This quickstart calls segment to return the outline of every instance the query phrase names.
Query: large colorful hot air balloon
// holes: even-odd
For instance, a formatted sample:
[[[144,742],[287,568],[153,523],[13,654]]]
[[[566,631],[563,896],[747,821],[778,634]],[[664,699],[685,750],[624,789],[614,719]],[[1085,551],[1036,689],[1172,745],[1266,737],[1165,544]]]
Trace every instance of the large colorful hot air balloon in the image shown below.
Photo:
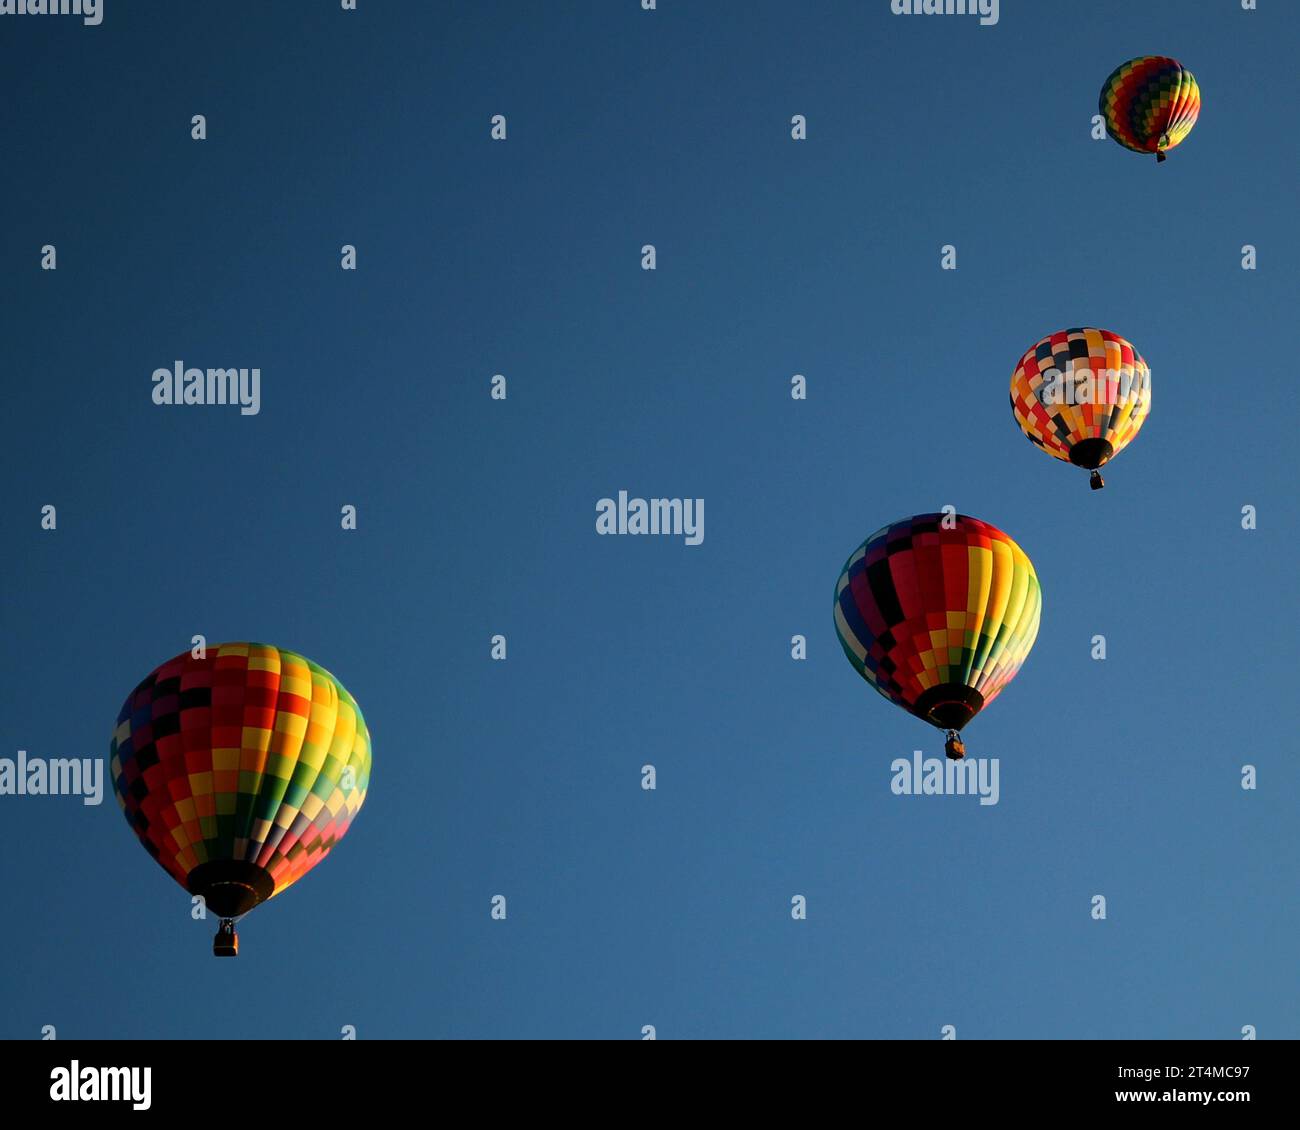
[[[859,674],[886,699],[947,732],[946,754],[956,760],[965,754],[957,733],[1007,685],[1022,665],[1038,634],[1041,608],[1040,586],[1032,563],[1016,542],[997,528],[978,519],[954,514],[927,514],[900,520],[875,532],[851,554],[836,583],[834,615],[836,631],[845,654]]]
[[[203,896],[207,907],[221,919],[213,953],[231,957],[239,951],[234,921],[292,884],[328,855],[348,829],[367,794],[371,762],[369,733],[357,703],[330,673],[299,654],[256,643],[229,643],[207,647],[204,659],[185,652],[158,667],[125,699],[111,743],[111,773],[120,805],[144,847],[189,893]]]
[[[1072,328],[1046,336],[1024,353],[1010,379],[1010,402],[1017,425],[1034,444],[1055,457],[1091,471],[1092,489],[1105,486],[1098,469],[1134,440],[1151,409],[1151,381],[1149,368],[1131,343],[1117,334],[1096,328]]]
[[[1124,147],[1137,152],[1156,154],[1158,163],[1165,161],[1167,152],[1181,143],[1193,128],[1200,110],[1200,92],[1195,77],[1174,59],[1160,56],[1134,58],[1118,67],[1105,82],[1099,95],[1099,109],[1111,137]]]

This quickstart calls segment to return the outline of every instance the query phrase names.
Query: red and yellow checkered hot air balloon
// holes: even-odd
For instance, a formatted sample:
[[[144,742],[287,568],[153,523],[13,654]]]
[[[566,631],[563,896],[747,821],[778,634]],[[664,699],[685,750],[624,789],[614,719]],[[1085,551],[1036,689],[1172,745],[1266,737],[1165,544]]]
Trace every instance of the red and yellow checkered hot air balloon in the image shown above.
[[[1148,56],[1129,60],[1114,70],[1101,88],[1098,107],[1110,136],[1121,145],[1133,151],[1156,155],[1158,163],[1166,160],[1166,153],[1184,140],[1195,125],[1200,109],[1200,92],[1196,78],[1175,59],[1161,56]]]
[[[172,877],[222,920],[213,948],[220,957],[238,953],[234,921],[291,885],[329,854],[362,806],[368,790],[371,761],[369,733],[359,707],[345,689],[327,670],[298,654],[259,643],[228,643],[209,647],[201,659],[188,652],[163,663],[134,689],[121,709],[111,743],[111,772],[119,804],[144,847]]]
[[[1091,487],[1097,490],[1105,485],[1098,469],[1133,441],[1149,414],[1151,403],[1151,372],[1133,345],[1119,334],[1096,328],[1071,328],[1048,335],[1027,350],[1015,368],[1010,381],[1010,403],[1016,423],[1031,442],[1054,457],[1091,471]]]
[[[952,760],[965,756],[958,732],[1000,693],[1018,672],[1038,636],[1042,596],[1033,564],[1018,544],[1000,529],[974,518],[951,513],[921,515],[897,521],[873,533],[854,551],[842,569],[835,588],[834,621],[841,647],[856,671],[883,697],[947,733],[946,753]]]

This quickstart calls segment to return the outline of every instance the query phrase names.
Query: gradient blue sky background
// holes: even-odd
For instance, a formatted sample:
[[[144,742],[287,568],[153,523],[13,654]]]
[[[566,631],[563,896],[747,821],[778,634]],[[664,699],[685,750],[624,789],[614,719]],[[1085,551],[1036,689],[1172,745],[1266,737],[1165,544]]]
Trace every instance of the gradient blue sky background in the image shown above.
[[[110,794],[98,809],[64,798],[0,798],[0,870],[7,906],[0,1035],[326,1038],[352,1023],[361,1037],[619,1037],[884,1037],[1145,1037],[1299,1037],[1296,680],[1295,55],[1300,9],[1277,1],[1003,2],[1000,21],[891,16],[888,2],[570,3],[186,4],[108,1],[103,26],[33,16],[0,19],[5,197],[0,249],[4,374],[2,756],[105,756],[117,710],[136,681],[191,640],[261,639],[303,652],[335,672],[363,706],[375,744],[371,793],[353,829],[325,865],[244,923],[240,959],[218,962],[185,894],[141,850]],[[972,755],[1001,758],[1001,803],[891,795],[889,762],[918,748],[941,755],[941,735],[878,698],[844,661],[832,629],[831,590],[845,557],[881,524],[948,504],[1005,528],[1033,558],[1045,592],[1041,635],[1020,677],[966,732]],[[1154,414],[1099,493],[1020,436],[1006,404],[1011,368],[1040,335],[1083,323],[1124,333],[1153,366]],[[1101,81],[1127,57],[1175,55],[1198,75],[1205,109],[1190,139],[1163,166],[1088,135]],[[596,536],[594,504],[615,492],[706,498],[706,542]],[[179,359],[196,366],[261,366],[262,412],[153,406],[150,373]],[[358,245],[360,271],[338,270],[340,245]],[[58,245],[58,272],[38,270],[43,243]],[[508,402],[488,398],[491,374],[508,375]],[[509,141],[488,141],[494,113],[508,115]],[[359,531],[339,530],[342,504],[359,506]],[[509,635],[508,662],[488,659],[495,632]],[[810,637],[808,661],[789,659],[791,634]],[[208,115],[209,141],[189,140],[192,114]],[[792,114],[808,115],[809,141],[789,140]],[[641,244],[658,246],[659,270],[639,270]],[[58,505],[58,532],[38,529],[43,504]],[[1240,270],[1242,244],[1259,247],[1259,271]],[[789,399],[794,372],[808,375],[809,400]],[[492,895],[509,897],[508,921],[489,920]],[[944,243],[958,246],[959,270],[938,269]],[[790,920],[791,895],[808,896],[808,921]],[[1258,791],[1239,788],[1242,764],[1258,766]],[[638,787],[645,762],[660,772],[655,794]],[[1093,634],[1107,635],[1109,659],[1089,659]]]

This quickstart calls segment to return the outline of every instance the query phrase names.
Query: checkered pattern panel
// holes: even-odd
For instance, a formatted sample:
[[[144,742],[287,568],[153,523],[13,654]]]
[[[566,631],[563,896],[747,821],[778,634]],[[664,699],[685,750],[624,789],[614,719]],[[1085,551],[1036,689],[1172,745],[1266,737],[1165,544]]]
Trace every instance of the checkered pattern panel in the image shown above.
[[[1128,149],[1145,153],[1168,152],[1184,140],[1196,122],[1200,107],[1200,92],[1195,77],[1175,60],[1167,57],[1150,56],[1129,60],[1114,71],[1103,86],[1099,98],[1099,111],[1103,115],[1109,135]]]
[[[183,887],[192,868],[211,860],[239,860],[259,864],[273,876],[276,894],[293,883],[326,855],[346,831],[367,795],[371,759],[368,729],[354,700],[329,672],[300,655],[258,643],[230,643],[209,647],[203,660],[187,652],[161,665],[133,690],[120,712],[111,743],[111,773],[119,803],[144,846]]]
[[[938,684],[953,683],[979,690],[987,706],[1017,673],[1036,639],[1041,611],[1041,595],[1037,576],[1027,556],[1009,536],[988,523],[958,514],[950,530],[943,527],[944,514],[928,514],[905,519],[875,532],[849,557],[836,584],[834,618],[841,647],[857,671],[884,697],[912,712],[921,693]]]
[[[1010,378],[1010,404],[1017,424],[1033,443],[1057,458],[1069,461],[1071,448],[1083,439],[1095,438],[1109,441],[1116,455],[1136,437],[1151,408],[1150,370],[1131,343],[1110,331],[1091,328],[1072,328],[1049,335],[1027,350]]]

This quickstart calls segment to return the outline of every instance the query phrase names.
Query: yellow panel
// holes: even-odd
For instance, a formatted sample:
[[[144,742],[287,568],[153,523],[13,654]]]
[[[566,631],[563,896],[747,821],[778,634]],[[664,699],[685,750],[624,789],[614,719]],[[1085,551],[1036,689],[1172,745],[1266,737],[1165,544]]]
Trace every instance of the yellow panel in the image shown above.
[[[291,735],[299,740],[305,735],[307,727],[307,719],[299,715],[285,712],[277,714],[275,721],[275,729],[277,733]]]
[[[234,748],[213,748],[212,753],[213,770],[235,770],[239,769],[241,750]]]

